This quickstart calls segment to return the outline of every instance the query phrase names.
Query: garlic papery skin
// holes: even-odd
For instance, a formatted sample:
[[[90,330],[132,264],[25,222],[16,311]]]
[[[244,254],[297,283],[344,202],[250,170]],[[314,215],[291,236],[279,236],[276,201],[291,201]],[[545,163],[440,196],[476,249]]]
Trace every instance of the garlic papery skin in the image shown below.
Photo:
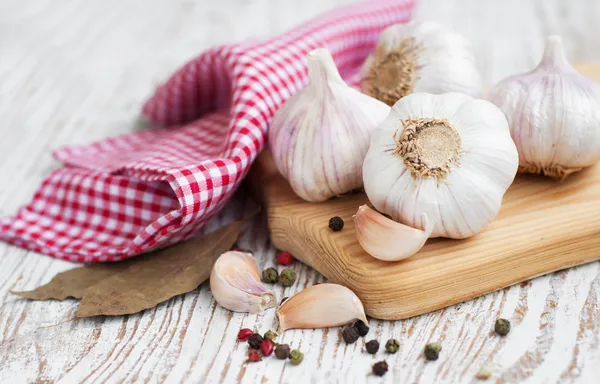
[[[362,186],[362,165],[372,131],[389,113],[390,107],[381,102],[347,86],[342,79],[328,50],[318,49],[307,54],[309,79],[307,86],[287,101],[276,113],[269,129],[269,145],[275,163],[280,172],[289,182],[295,193],[303,199],[312,202],[319,202]]]
[[[424,92],[436,94],[451,92],[459,92],[480,98],[482,90],[482,81],[471,45],[463,36],[432,21],[413,21],[406,24],[395,24],[384,30],[380,36],[374,52],[366,60],[361,69],[361,88],[363,92],[391,105],[401,98],[413,92]]]
[[[237,312],[247,312],[255,314],[259,314],[266,309],[276,307],[276,298],[273,292],[267,289],[261,281],[259,271],[255,262],[254,258],[251,254],[237,251],[228,251],[221,255],[217,260],[212,269],[210,277],[210,286],[213,295],[218,304],[227,309]]]
[[[279,324],[279,331],[282,332],[289,329],[302,328],[322,328],[340,326],[358,320],[368,323],[363,306],[359,298],[349,289],[339,284],[320,284],[307,288],[284,301],[282,305],[277,309],[276,314]]]
[[[364,187],[370,201],[378,211],[390,215],[393,220],[414,228],[424,228],[422,214],[426,214],[429,220],[434,226],[430,237],[466,238],[483,230],[498,213],[504,193],[513,181],[518,167],[518,155],[510,134],[506,119],[501,111],[490,102],[457,93],[438,95],[415,93],[402,98],[392,108],[390,114],[374,133],[363,167]]]
[[[405,259],[414,255],[423,247],[433,230],[434,226],[428,219],[427,214],[421,214],[421,221],[420,226],[423,230],[416,229],[396,222],[390,219],[365,205],[361,205],[353,218],[358,241],[365,251],[375,258],[385,261],[395,261]]]
[[[547,40],[544,54],[539,64],[533,71],[505,79],[490,90],[487,98],[499,107],[507,117],[513,138],[520,156],[519,172],[542,173],[548,176],[563,178],[571,173],[593,164],[600,159],[600,85],[577,72],[568,62],[565,56],[561,38],[557,36],[550,36]]]

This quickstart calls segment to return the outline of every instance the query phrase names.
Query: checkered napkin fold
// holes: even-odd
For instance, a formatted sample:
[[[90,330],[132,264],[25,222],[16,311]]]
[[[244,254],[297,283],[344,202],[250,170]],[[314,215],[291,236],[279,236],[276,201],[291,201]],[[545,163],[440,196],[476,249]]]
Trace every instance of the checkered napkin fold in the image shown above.
[[[67,260],[85,262],[115,261],[179,242],[194,235],[219,211],[233,194],[264,144],[269,123],[277,108],[307,83],[306,54],[313,49],[326,47],[330,50],[341,73],[351,83],[356,84],[358,68],[373,48],[379,34],[386,26],[408,20],[413,7],[413,0],[397,0],[360,3],[325,14],[280,36],[268,40],[223,46],[210,49],[186,64],[161,86],[143,108],[143,115],[153,123],[169,127],[130,134],[83,146],[70,147],[56,151],[54,156],[66,165],[48,176],[29,205],[21,209],[15,217],[0,220],[0,239],[31,250]]]

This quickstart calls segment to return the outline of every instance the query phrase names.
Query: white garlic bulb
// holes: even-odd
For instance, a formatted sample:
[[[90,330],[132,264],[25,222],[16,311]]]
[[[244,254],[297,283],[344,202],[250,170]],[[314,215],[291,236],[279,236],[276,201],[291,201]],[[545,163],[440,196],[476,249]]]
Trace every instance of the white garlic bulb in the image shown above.
[[[501,111],[489,102],[458,93],[435,95],[423,93],[414,93],[403,98],[394,105],[390,114],[374,133],[363,167],[364,186],[369,199],[376,209],[391,216],[393,220],[425,231],[424,213],[434,226],[430,237],[466,238],[483,230],[498,213],[503,195],[514,179],[518,165],[518,155],[510,134],[506,119]]]
[[[310,81],[307,86],[291,98],[277,111],[269,130],[269,146],[278,169],[288,181],[296,194],[307,201],[318,202],[362,186],[362,162],[366,153],[372,131],[389,113],[390,107],[346,85],[340,75],[328,50],[318,49],[308,53],[308,70]]]
[[[401,98],[413,92],[424,92],[436,94],[451,92],[459,92],[480,98],[482,89],[482,81],[470,43],[463,36],[432,21],[413,21],[406,24],[396,24],[389,27],[382,32],[373,54],[368,57],[361,70],[361,88],[365,93],[391,105]]]
[[[566,60],[560,36],[550,36],[547,40],[542,60],[533,71],[506,79],[492,88],[487,98],[498,106],[506,115],[520,158],[519,172],[540,173],[554,177],[564,177],[571,173],[593,164],[600,159],[600,86],[592,80],[578,73]]]
[[[266,309],[275,307],[277,303],[274,293],[266,288],[261,281],[259,271],[252,254],[236,251],[228,251],[219,256],[212,269],[210,277],[210,285],[213,296],[219,305],[232,311],[239,312],[247,312],[257,314],[262,312]]]

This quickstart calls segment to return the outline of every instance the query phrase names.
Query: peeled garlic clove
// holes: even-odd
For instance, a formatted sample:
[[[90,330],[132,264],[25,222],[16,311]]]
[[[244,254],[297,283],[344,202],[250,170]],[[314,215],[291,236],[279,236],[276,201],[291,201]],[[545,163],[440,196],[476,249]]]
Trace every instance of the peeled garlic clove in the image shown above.
[[[322,328],[339,326],[352,322],[357,319],[367,323],[367,321],[363,306],[359,298],[349,289],[343,286],[335,284],[318,284],[304,290],[296,294],[285,301],[276,312],[280,332],[290,329],[299,328]]]
[[[498,213],[505,192],[514,180],[518,165],[518,155],[503,113],[491,103],[462,94],[454,93],[439,95],[415,93],[402,98],[393,106],[389,116],[374,133],[363,167],[364,188],[369,200],[378,211],[391,216],[393,220],[415,228],[420,228],[422,224],[421,213],[425,213],[433,226],[431,237],[467,238],[483,230]]]
[[[391,106],[401,98],[413,92],[424,92],[436,94],[451,92],[459,92],[478,97],[482,94],[482,81],[470,43],[463,36],[432,21],[414,21],[404,24],[395,24],[384,30],[380,36],[374,52],[367,58],[361,70],[361,90]]]
[[[308,72],[310,80],[306,87],[288,100],[276,113],[269,129],[269,144],[275,164],[282,175],[287,179],[295,193],[305,200],[315,202],[324,201],[333,196],[345,193],[362,186],[362,163],[368,148],[368,143],[373,129],[386,117],[390,110],[388,106],[346,85],[339,74],[331,55],[327,49],[317,49],[308,54]]]
[[[271,308],[276,306],[276,298],[273,292],[267,289],[261,281],[259,271],[255,262],[254,258],[251,254],[237,251],[228,251],[221,255],[217,260],[212,269],[210,277],[210,286],[213,295],[218,304],[227,309],[237,312],[247,312],[255,314],[261,313],[265,309]]]
[[[553,177],[563,178],[571,173],[593,164],[600,160],[600,85],[577,72],[568,62],[565,56],[561,38],[557,36],[550,36],[547,40],[542,60],[536,68],[532,71],[505,79],[490,90],[488,98],[504,112],[508,120],[512,136],[519,154],[519,172],[540,173]]]
[[[358,241],[365,251],[375,258],[386,261],[395,261],[404,259],[412,256],[418,252],[424,245],[431,234],[434,226],[430,223],[426,214],[421,214],[423,230],[416,229],[396,222],[388,218],[365,205],[359,207],[357,214],[353,217]]]

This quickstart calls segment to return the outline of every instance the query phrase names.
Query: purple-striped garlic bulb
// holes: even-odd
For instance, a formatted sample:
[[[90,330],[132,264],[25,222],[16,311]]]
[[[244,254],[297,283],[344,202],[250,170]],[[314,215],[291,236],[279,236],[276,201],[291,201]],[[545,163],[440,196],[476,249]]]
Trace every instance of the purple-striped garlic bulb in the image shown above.
[[[509,77],[498,84],[489,92],[488,99],[499,107],[507,117],[511,133],[519,154],[519,172],[544,174],[552,177],[563,178],[595,163],[600,159],[600,86],[592,80],[580,74],[570,65],[565,56],[561,38],[557,36],[549,36],[541,62],[535,69],[527,73]]]
[[[309,83],[278,110],[269,129],[269,144],[276,166],[289,183],[296,194],[305,200],[313,202],[319,202],[362,186],[362,163],[367,152],[372,131],[386,118],[390,111],[389,106],[348,86],[341,77],[331,55],[327,49],[317,49],[307,54],[308,64]]]

